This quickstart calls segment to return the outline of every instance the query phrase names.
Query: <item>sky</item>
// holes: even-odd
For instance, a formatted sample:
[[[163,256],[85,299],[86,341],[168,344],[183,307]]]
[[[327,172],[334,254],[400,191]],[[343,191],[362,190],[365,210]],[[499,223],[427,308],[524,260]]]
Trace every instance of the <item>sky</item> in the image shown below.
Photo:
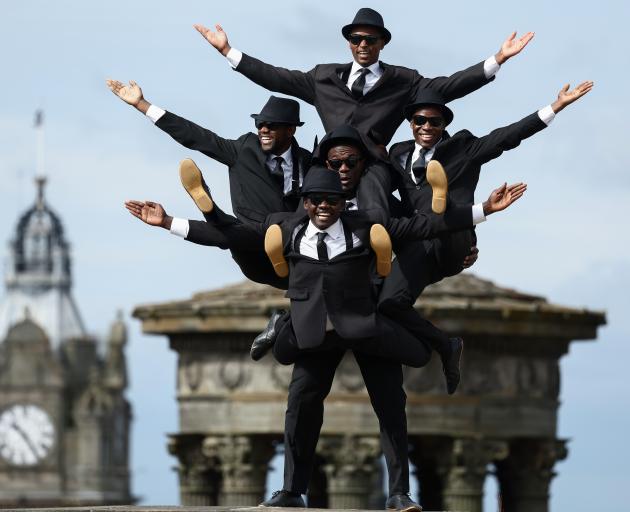
[[[570,439],[568,459],[556,465],[557,476],[552,485],[551,510],[625,510],[630,473],[625,439],[630,429],[630,386],[625,362],[630,358],[629,269],[630,163],[626,144],[630,45],[626,35],[630,4],[618,1],[560,3],[537,0],[516,3],[455,1],[433,5],[416,2],[268,2],[138,1],[125,3],[25,0],[4,6],[0,22],[0,171],[3,177],[0,192],[0,245],[12,239],[18,215],[34,201],[35,139],[32,116],[38,107],[45,110],[45,163],[48,202],[62,217],[73,250],[74,294],[90,333],[104,337],[119,307],[126,313],[130,336],[128,351],[134,419],[132,446],[133,491],[147,504],[176,504],[178,500],[174,461],[166,452],[166,433],[176,432],[175,356],[164,337],[142,336],[139,322],[129,316],[135,305],[190,297],[193,292],[221,287],[242,277],[227,253],[187,243],[157,228],[150,228],[128,215],[122,204],[128,198],[160,201],[171,215],[199,219],[199,214],[179,185],[178,161],[191,156],[199,163],[219,205],[229,206],[227,172],[221,165],[179,146],[140,114],[116,98],[105,86],[105,79],[137,80],[149,101],[233,139],[254,128],[249,114],[258,112],[270,94],[231,70],[226,62],[192,27],[192,23],[222,23],[232,46],[271,63],[305,71],[321,62],[349,62],[349,51],[339,32],[360,6],[378,8],[394,38],[380,56],[384,62],[412,67],[429,77],[454,72],[493,55],[511,31],[537,33],[524,52],[504,65],[492,85],[450,104],[456,115],[450,133],[466,128],[479,135],[519,119],[552,102],[563,84],[594,80],[595,90],[559,114],[548,129],[485,166],[477,191],[479,201],[502,182],[527,181],[526,198],[478,229],[480,256],[473,273],[499,284],[546,297],[553,303],[606,311],[608,324],[599,330],[596,342],[575,342],[561,363],[562,379],[558,437]],[[297,131],[298,142],[309,148],[322,127],[312,106],[301,103],[304,126]],[[492,482],[487,483],[486,511],[495,510]],[[393,141],[409,139],[408,127],[401,127]]]

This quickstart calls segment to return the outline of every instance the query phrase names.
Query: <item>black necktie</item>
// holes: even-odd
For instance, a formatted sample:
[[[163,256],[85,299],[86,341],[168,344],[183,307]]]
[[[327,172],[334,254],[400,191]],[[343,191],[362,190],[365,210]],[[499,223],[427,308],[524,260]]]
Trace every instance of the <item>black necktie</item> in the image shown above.
[[[426,173],[426,154],[429,149],[421,148],[418,159],[413,163],[412,167],[412,171],[416,178],[418,182],[425,177]]]
[[[329,261],[328,255],[327,246],[325,242],[325,238],[329,234],[325,232],[318,232],[317,235],[317,247],[318,259],[321,261]]]
[[[282,166],[284,159],[281,157],[276,157],[273,159],[276,163],[274,168],[270,172],[275,181],[279,184],[282,192],[284,192],[284,172]]]
[[[371,72],[368,68],[363,68],[360,72],[360,76],[355,80],[351,87],[351,91],[355,99],[359,99],[359,98],[363,97],[363,90],[365,85],[366,79],[366,75]]]
[[[355,206],[355,202],[351,201],[346,201],[345,208],[346,211],[350,211]]]

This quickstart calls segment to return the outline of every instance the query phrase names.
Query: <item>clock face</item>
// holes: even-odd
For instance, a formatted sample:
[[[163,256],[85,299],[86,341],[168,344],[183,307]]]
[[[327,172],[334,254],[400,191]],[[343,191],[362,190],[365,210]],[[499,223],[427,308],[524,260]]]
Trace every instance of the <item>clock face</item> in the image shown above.
[[[0,456],[10,463],[17,466],[31,466],[36,464],[48,455],[54,444],[55,436],[55,430],[50,418],[46,412],[38,406],[17,404],[3,411],[0,415]]]

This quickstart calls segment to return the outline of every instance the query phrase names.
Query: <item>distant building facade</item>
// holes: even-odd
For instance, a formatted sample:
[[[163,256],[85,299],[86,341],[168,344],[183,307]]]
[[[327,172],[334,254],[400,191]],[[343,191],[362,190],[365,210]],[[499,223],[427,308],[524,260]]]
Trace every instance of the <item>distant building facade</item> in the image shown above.
[[[127,340],[126,327],[121,317],[114,321],[104,348],[99,352],[97,341],[88,335],[72,295],[71,256],[60,219],[47,205],[44,195],[45,178],[37,178],[38,193],[35,204],[19,218],[14,237],[11,241],[5,269],[5,295],[0,297],[0,508],[113,504],[130,503],[129,442],[131,407],[124,395],[127,384],[125,345]]]
[[[405,368],[410,456],[419,479],[422,505],[428,510],[482,511],[484,481],[490,470],[497,478],[503,509],[510,512],[547,512],[555,463],[567,456],[567,440],[557,438],[560,379],[560,360],[573,340],[594,339],[606,316],[602,313],[550,304],[545,299],[498,286],[469,274],[463,274],[429,287],[415,307],[446,331],[465,337],[461,386],[455,395],[447,396],[439,359],[435,357],[422,369]],[[184,505],[255,505],[263,499],[269,464],[282,440],[287,391],[293,367],[278,365],[270,354],[257,363],[248,357],[252,338],[265,327],[271,309],[289,306],[282,291],[249,282],[195,295],[187,300],[137,307],[133,315],[141,320],[144,332],[169,336],[170,346],[178,355],[177,392],[180,431],[170,436],[168,450],[177,458],[181,501]],[[326,399],[324,423],[318,447],[318,461],[308,490],[309,506],[358,509],[384,507],[379,427],[357,366],[349,353],[338,368],[330,395]]]

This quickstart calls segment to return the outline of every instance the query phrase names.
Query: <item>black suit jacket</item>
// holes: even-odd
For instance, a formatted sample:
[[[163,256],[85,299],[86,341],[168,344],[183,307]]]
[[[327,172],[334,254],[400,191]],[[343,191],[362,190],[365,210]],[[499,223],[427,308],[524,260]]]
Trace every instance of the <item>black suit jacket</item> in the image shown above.
[[[341,78],[350,71],[351,64],[321,64],[307,72],[292,70],[273,66],[244,54],[236,70],[266,89],[297,97],[315,106],[327,133],[341,124],[349,124],[366,134],[377,144],[387,145],[404,118],[403,111],[405,106],[413,101],[419,89],[430,88],[437,90],[449,101],[462,97],[488,83],[494,78],[486,79],[482,62],[454,74],[449,77],[425,78],[416,71],[408,68],[381,63],[383,74],[379,80],[365,96],[357,101]]]
[[[473,202],[475,189],[478,182],[481,165],[500,156],[503,152],[518,147],[521,141],[544,129],[546,125],[539,117],[536,112],[510,125],[496,129],[482,137],[477,137],[467,130],[458,131],[451,138],[446,131],[435,149],[432,159],[440,162],[444,167],[448,177],[450,199],[457,203]],[[401,157],[406,158],[416,145],[413,139],[393,145],[390,150],[390,161],[395,172],[393,187],[399,190],[405,214],[409,215],[417,211],[425,212],[430,211],[432,191],[425,178],[421,178],[416,185],[400,162]]]
[[[285,214],[281,213],[272,215],[258,229],[261,234],[271,224],[279,224],[282,230],[285,256],[290,264],[289,285],[285,296],[291,299],[291,318],[298,345],[302,349],[319,346],[324,341],[327,316],[340,337],[351,339],[374,337],[376,331],[376,299],[373,286],[374,266],[374,256],[369,243],[369,234],[371,226],[377,223],[385,225],[394,243],[432,238],[443,232],[472,227],[472,205],[450,207],[444,215],[420,214],[408,219],[390,219],[383,210],[355,211],[343,212],[341,218],[345,230],[349,230],[361,240],[362,246],[344,252],[328,261],[324,262],[301,255],[298,248],[293,247],[293,234],[296,228],[308,222],[308,217],[303,213]]]
[[[265,164],[266,155],[262,150],[257,135],[248,132],[235,140],[225,139],[211,131],[167,111],[157,122],[156,125],[185,147],[199,151],[229,167],[230,190],[233,212],[239,220],[247,222],[261,222],[271,213],[289,210],[284,199],[283,191],[274,180]],[[310,165],[311,152],[299,147],[294,138],[292,145],[292,156],[294,165],[298,165],[305,175]]]

